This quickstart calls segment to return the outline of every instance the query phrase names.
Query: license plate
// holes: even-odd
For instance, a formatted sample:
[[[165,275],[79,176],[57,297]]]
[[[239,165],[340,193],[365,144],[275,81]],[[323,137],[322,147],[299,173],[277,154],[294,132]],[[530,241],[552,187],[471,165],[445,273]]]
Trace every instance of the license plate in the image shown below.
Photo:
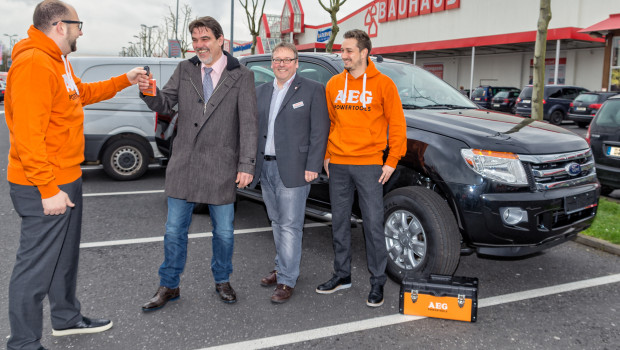
[[[531,103],[531,100],[522,100],[522,103],[527,104]]]
[[[479,101],[482,99],[479,97],[475,97],[474,99],[475,101]]]
[[[498,108],[500,107],[500,104],[496,103],[495,104],[494,102],[493,107]]]
[[[586,107],[576,107],[575,110],[581,112],[585,111],[586,109]]]
[[[588,192],[576,195],[568,196],[564,198],[564,207],[566,214],[570,214],[588,208],[592,207],[596,205],[596,193],[597,192],[593,191]]]
[[[607,149],[607,155],[609,156],[616,157],[620,157],[620,147],[608,146]]]

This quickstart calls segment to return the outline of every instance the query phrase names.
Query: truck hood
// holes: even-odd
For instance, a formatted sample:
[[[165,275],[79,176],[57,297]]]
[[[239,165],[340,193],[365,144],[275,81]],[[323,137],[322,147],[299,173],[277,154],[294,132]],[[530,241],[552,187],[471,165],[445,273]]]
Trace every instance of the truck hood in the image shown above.
[[[569,131],[557,126],[527,118],[480,109],[417,109],[413,110],[404,109],[408,127],[424,130],[463,141],[470,147],[495,151],[510,152],[521,154],[544,154],[561,153],[586,149],[590,147],[583,138]]]

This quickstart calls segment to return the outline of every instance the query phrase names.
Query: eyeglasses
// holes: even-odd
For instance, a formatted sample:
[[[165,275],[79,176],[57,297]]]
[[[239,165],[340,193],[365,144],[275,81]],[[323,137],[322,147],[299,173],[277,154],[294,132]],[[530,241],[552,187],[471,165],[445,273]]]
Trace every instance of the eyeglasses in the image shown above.
[[[83,23],[82,21],[66,20],[59,20],[61,21],[53,22],[52,25],[54,26],[58,24],[59,22],[63,22],[69,24],[78,24],[78,29],[82,31]]]
[[[296,58],[288,58],[282,59],[278,58],[274,58],[273,60],[272,58],[272,62],[277,65],[278,65],[282,63],[288,64],[287,65],[296,60]]]

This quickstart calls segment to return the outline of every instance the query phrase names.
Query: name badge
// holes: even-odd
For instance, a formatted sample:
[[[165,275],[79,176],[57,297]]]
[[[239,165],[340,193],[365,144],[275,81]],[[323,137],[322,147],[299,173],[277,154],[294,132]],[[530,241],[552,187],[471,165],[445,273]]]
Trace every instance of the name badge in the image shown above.
[[[295,103],[292,105],[294,110],[295,109],[305,106],[304,105],[303,101],[298,101],[300,102]]]

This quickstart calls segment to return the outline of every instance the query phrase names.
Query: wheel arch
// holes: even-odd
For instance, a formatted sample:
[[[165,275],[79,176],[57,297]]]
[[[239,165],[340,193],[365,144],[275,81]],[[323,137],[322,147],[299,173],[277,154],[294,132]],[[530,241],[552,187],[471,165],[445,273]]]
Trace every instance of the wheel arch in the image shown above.
[[[123,139],[131,139],[141,143],[147,151],[149,156],[150,160],[154,159],[154,153],[152,147],[149,142],[144,136],[133,133],[122,133],[120,134],[113,135],[106,140],[103,145],[99,150],[98,159],[102,159],[104,154],[106,150],[110,145],[118,140]]]

